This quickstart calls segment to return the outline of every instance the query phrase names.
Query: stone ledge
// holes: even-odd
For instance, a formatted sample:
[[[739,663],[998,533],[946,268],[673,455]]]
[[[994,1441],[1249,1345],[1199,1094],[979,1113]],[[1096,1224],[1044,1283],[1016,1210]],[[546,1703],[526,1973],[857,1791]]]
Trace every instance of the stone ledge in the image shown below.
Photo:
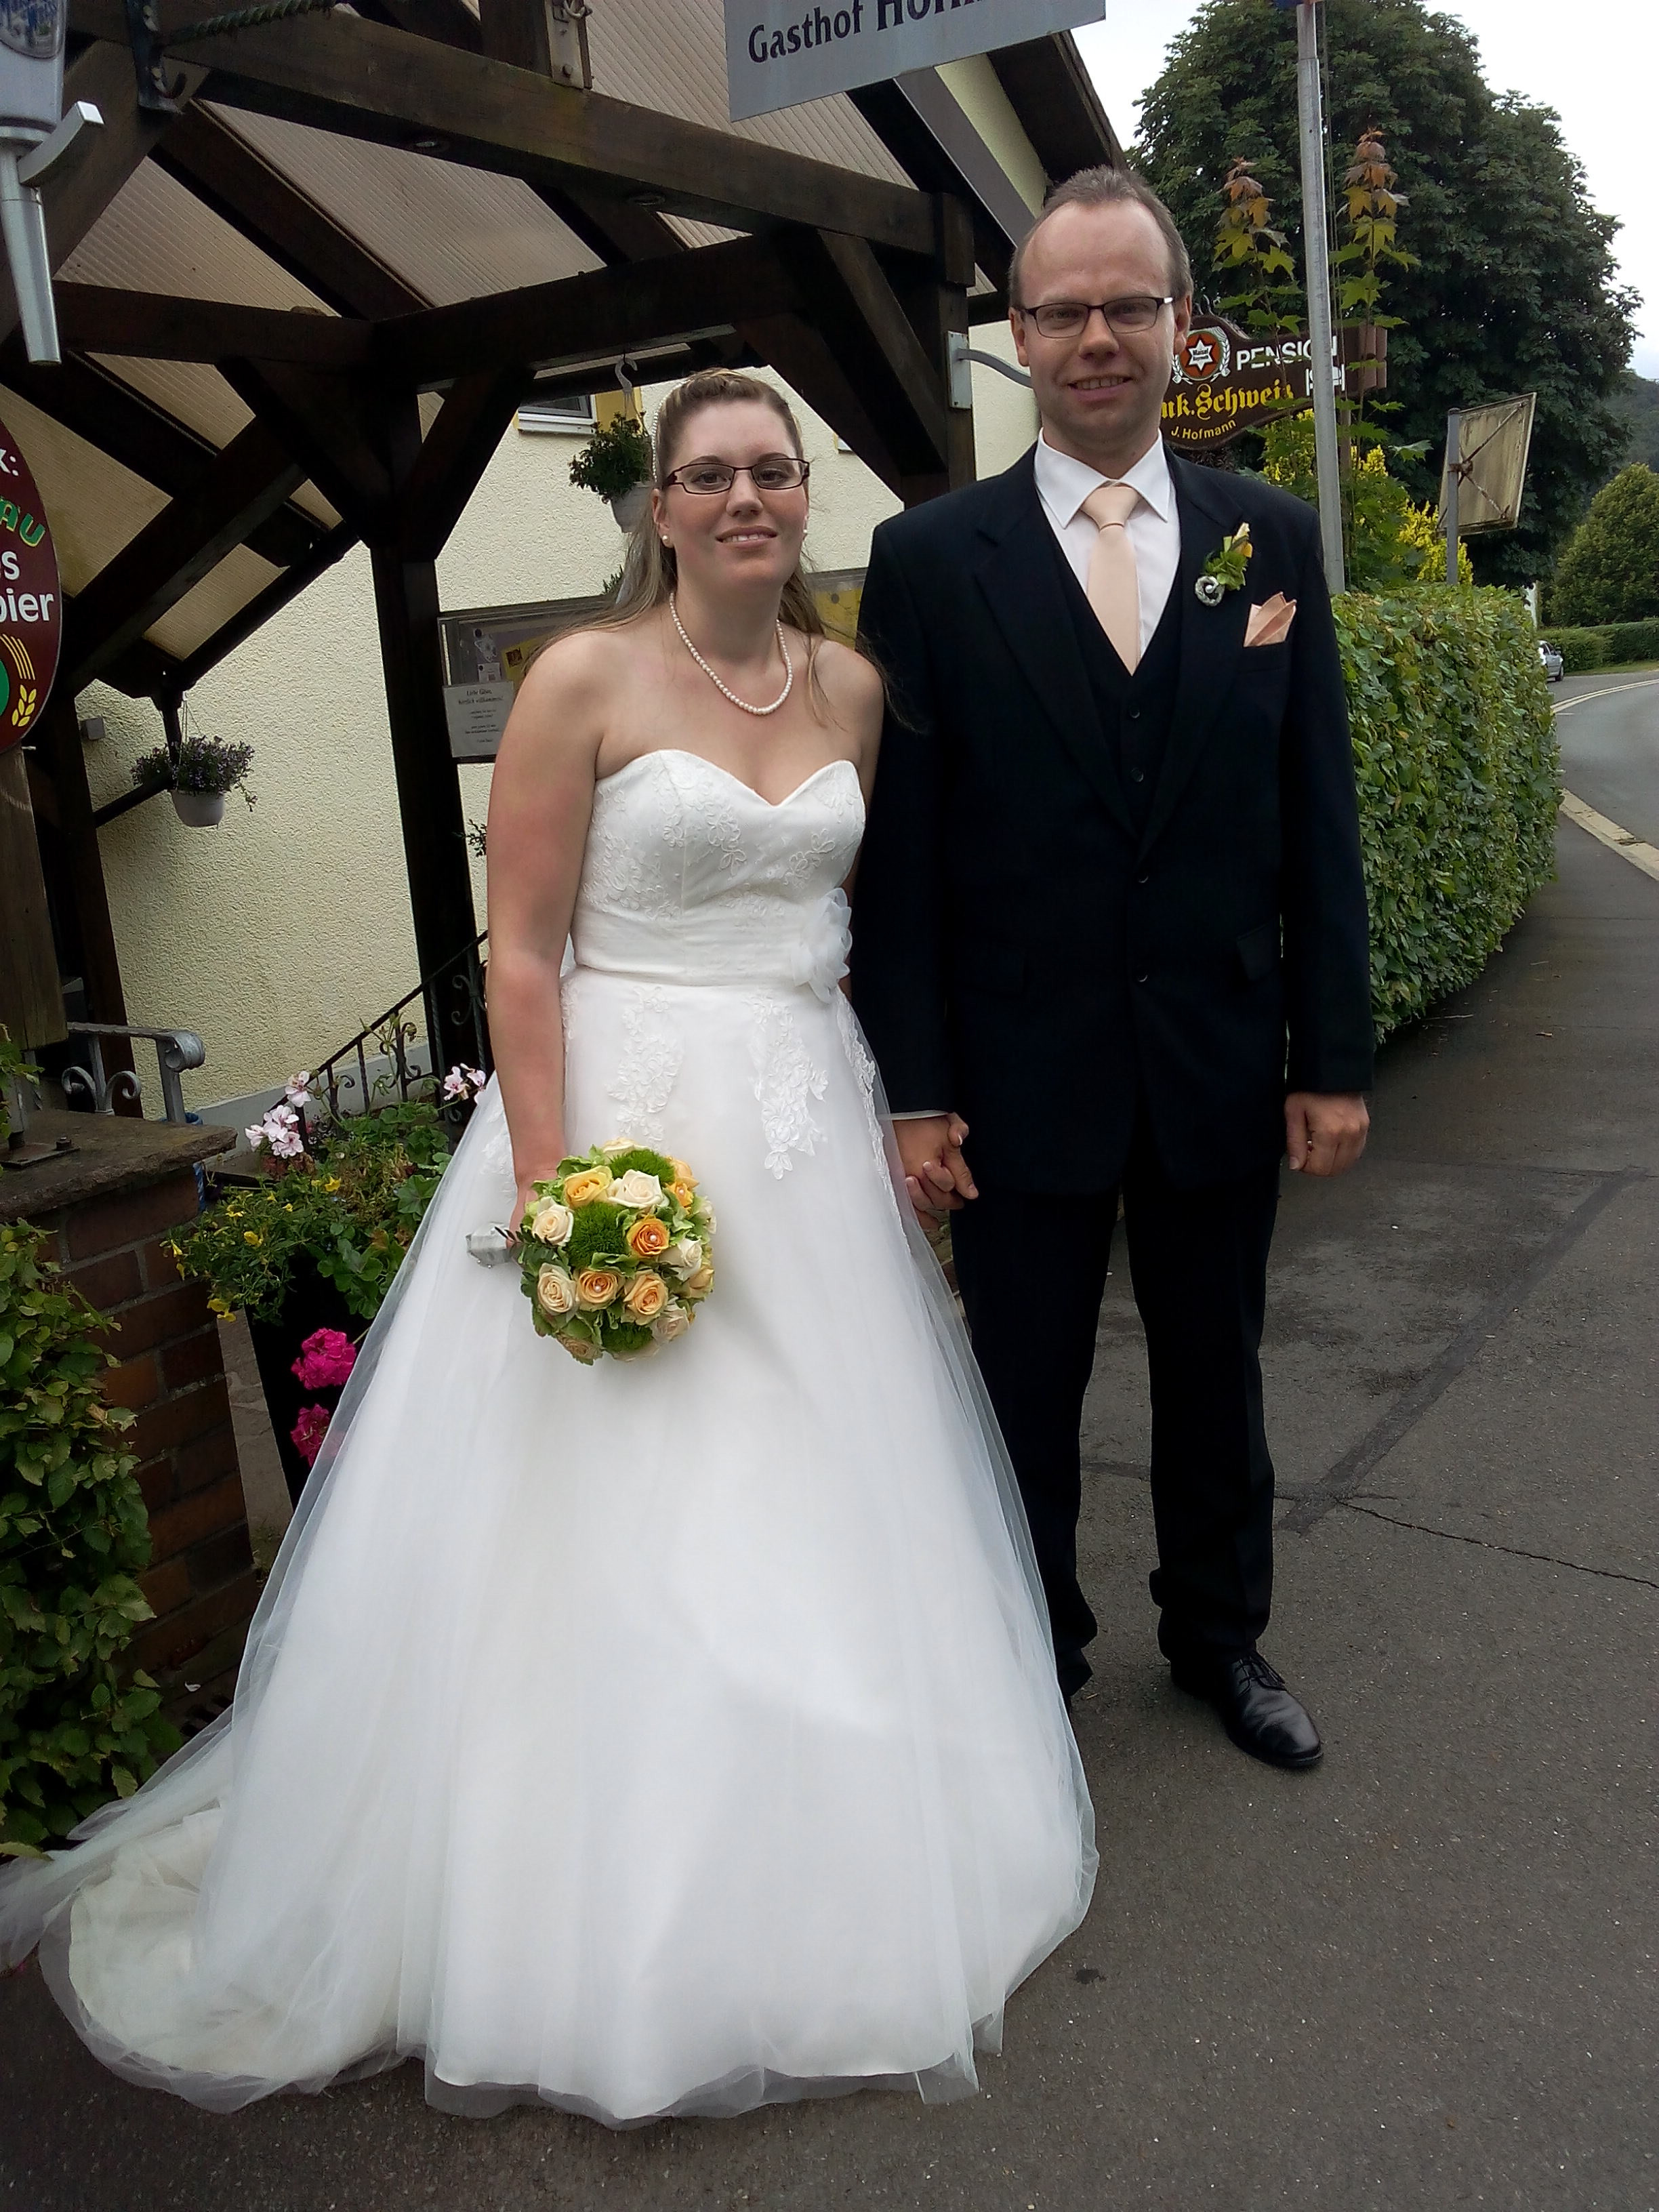
[[[0,1175],[0,1222],[40,1218],[108,1192],[129,1192],[164,1179],[234,1147],[236,1132],[209,1124],[179,1126],[117,1115],[43,1111],[30,1119],[29,1142],[53,1143],[66,1135],[76,1149]]]

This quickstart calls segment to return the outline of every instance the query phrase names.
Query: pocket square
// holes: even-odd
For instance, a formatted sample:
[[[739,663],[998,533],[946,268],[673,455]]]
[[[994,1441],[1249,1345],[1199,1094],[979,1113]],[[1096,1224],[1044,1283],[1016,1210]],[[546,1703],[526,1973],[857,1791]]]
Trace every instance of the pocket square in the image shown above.
[[[1282,641],[1288,635],[1296,611],[1296,601],[1285,599],[1282,593],[1275,593],[1269,600],[1250,606],[1244,641],[1245,647],[1271,645]]]

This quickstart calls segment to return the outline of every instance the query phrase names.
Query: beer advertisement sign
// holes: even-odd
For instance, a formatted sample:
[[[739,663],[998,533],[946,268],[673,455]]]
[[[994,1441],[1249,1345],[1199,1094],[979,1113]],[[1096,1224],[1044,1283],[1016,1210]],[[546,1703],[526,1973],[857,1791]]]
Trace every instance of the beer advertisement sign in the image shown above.
[[[62,631],[62,596],[56,557],[44,505],[29,467],[8,429],[0,422],[0,753],[20,744],[37,720],[48,697],[58,665]]]

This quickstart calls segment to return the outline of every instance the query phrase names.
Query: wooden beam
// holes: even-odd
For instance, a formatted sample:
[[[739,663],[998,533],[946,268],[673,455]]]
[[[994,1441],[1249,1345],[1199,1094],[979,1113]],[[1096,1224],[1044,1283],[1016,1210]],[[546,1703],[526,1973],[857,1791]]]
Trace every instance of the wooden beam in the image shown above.
[[[870,416],[862,391],[837,347],[804,315],[793,313],[744,321],[738,326],[738,335],[799,395],[890,489],[897,493],[903,471],[899,457]]]
[[[1036,218],[936,70],[927,69],[906,73],[901,78],[853,90],[848,97],[916,185],[932,192],[953,194],[966,200],[972,214],[975,257],[994,283],[1004,284],[1013,249]]]
[[[86,1000],[85,1019],[123,1024],[128,1018],[78,725],[76,697],[60,670],[59,679],[33,731],[34,742],[49,770],[54,789],[66,903],[70,906],[79,950]]]
[[[375,343],[384,372],[426,388],[509,361],[532,367],[613,360],[635,346],[674,343],[729,330],[738,320],[798,309],[798,285],[770,239],[744,239],[434,309],[377,325]]]
[[[393,482],[381,451],[376,411],[381,398],[377,388],[364,389],[364,380],[282,362],[241,361],[224,364],[226,380],[276,435],[359,535],[368,533],[386,507]]]
[[[362,0],[356,12],[375,21],[470,53],[484,52],[479,19],[463,0]]]
[[[241,357],[309,363],[342,368],[361,364],[369,357],[371,325],[367,321],[77,283],[55,285],[59,330],[65,349],[112,356],[216,362]]]
[[[920,193],[735,135],[549,82],[532,73],[339,12],[267,24],[253,34],[219,34],[178,50],[210,71],[210,99],[518,177],[530,184],[586,185],[623,199],[647,192],[666,211],[742,228],[786,222],[830,226],[900,249],[926,253],[932,243],[933,214]],[[98,39],[125,41],[123,0],[72,0],[71,27]]]
[[[13,1043],[28,1049],[61,1042],[66,1035],[61,985],[51,924],[24,749],[17,744],[0,753],[0,1019]]]
[[[152,158],[196,196],[342,315],[374,318],[410,313],[429,303],[211,110],[198,104],[185,112],[159,143]]]
[[[180,693],[186,691],[295,599],[359,542],[358,533],[349,523],[343,523],[322,538],[310,554],[273,580],[171,671],[172,685]]]
[[[96,44],[76,56],[64,73],[64,108],[83,99],[99,108],[103,127],[86,134],[88,143],[80,159],[68,162],[45,179],[40,191],[46,212],[50,265],[56,270],[81,242],[135,170],[162,137],[173,119],[139,110],[131,53],[124,40],[117,45]],[[8,267],[0,256],[0,337],[16,328],[19,315]],[[179,100],[186,102],[204,79],[204,70],[196,64],[179,64]]]
[[[284,501],[307,475],[264,424],[255,422],[225,447],[208,479],[192,494],[174,501],[137,534],[70,604],[65,624],[64,687],[78,691],[181,599],[234,546]]]
[[[399,540],[410,559],[433,558],[442,550],[528,388],[525,371],[483,371],[453,386],[425,437],[408,479],[398,494]]]
[[[57,366],[28,364],[16,332],[0,349],[0,384],[21,395],[42,412],[171,497],[191,492],[199,485],[217,459],[216,447],[95,363],[70,354]],[[280,568],[305,557],[325,527],[295,506],[287,506],[273,514],[246,539],[250,549]]]

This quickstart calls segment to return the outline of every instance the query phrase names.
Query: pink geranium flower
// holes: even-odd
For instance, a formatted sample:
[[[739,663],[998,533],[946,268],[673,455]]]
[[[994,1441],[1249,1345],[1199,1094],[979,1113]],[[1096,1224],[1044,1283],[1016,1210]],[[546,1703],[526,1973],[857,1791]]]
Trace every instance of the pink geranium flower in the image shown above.
[[[306,1389],[339,1388],[347,1381],[356,1363],[356,1351],[350,1340],[339,1331],[324,1327],[303,1340],[299,1358],[292,1364],[292,1370]]]
[[[330,1423],[330,1411],[319,1402],[301,1408],[291,1433],[291,1439],[309,1468],[314,1467]]]

